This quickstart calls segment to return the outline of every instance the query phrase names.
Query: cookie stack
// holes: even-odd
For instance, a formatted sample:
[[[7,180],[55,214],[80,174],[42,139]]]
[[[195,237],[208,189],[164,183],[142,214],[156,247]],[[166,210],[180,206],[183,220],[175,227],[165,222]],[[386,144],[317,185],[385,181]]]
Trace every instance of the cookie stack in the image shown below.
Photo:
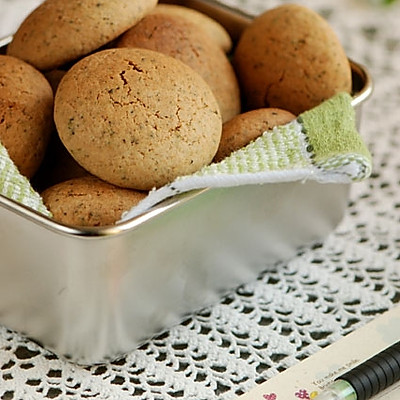
[[[338,92],[351,90],[351,72],[349,64],[336,37],[322,18],[310,10],[297,6],[285,6],[268,11],[253,22],[243,33],[238,44],[234,43],[223,26],[203,13],[177,5],[157,4],[157,0],[69,0],[47,0],[29,15],[21,25],[7,49],[7,55],[0,56],[0,87],[8,88],[0,91],[0,139],[21,172],[32,180],[42,195],[44,201],[56,220],[64,224],[96,226],[114,224],[122,213],[136,204],[153,188],[165,185],[179,176],[190,174],[213,162],[217,162],[274,126],[287,123],[300,113]],[[273,25],[277,18],[285,22],[285,29],[279,31],[281,24]],[[301,106],[293,106],[293,98],[299,99]],[[313,86],[307,80],[311,75],[316,82]],[[331,47],[327,50],[321,45],[328,42]],[[316,40],[320,31],[326,35]]]

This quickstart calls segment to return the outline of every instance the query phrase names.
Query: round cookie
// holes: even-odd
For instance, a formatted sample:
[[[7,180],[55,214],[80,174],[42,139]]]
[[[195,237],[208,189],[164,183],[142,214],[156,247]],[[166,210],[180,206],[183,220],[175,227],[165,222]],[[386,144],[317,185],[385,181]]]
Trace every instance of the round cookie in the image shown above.
[[[232,40],[228,32],[223,25],[207,15],[199,11],[184,6],[172,4],[158,4],[151,13],[161,13],[171,15],[176,15],[190,21],[198,26],[198,28],[208,33],[223,50],[226,53],[230,52],[232,48]]]
[[[297,115],[306,110],[310,109],[339,92],[351,92],[351,68],[343,48],[335,33],[326,20],[310,9],[296,4],[287,4],[268,10],[255,19],[242,34],[234,54],[234,64],[247,104],[247,109],[266,107],[275,107],[288,110]]]
[[[147,195],[142,192],[120,188],[102,181],[92,176],[85,176],[87,177],[76,178],[54,185],[42,192],[43,201],[55,220],[63,224],[79,226],[102,226],[115,224],[121,217],[123,212],[128,211]]]
[[[19,59],[5,55],[0,55],[0,141],[8,151],[10,157],[19,169],[20,173],[29,178],[33,176],[42,162],[51,133],[54,127],[52,115],[53,111],[53,94],[51,86],[42,74],[30,65]]]
[[[194,24],[178,16],[162,14],[152,14],[143,18],[139,23],[123,34],[117,43],[117,47],[136,47],[145,48],[163,53],[182,61],[200,74],[209,85],[218,101],[223,122],[227,121],[240,112],[240,96],[238,82],[232,66],[226,55],[214,41]]]
[[[70,69],[60,83],[55,98],[54,118],[61,140],[78,163],[91,173],[108,182],[124,187],[145,190],[164,185],[179,176],[192,173],[211,162],[217,150],[221,134],[222,124],[218,105],[210,88],[198,74],[185,64],[161,53],[145,49],[120,48],[101,51],[84,58]]]
[[[43,160],[40,167],[31,182],[32,186],[39,192],[61,182],[71,179],[90,175],[86,170],[79,165],[67,150],[56,133],[51,136],[44,159]]]
[[[214,158],[214,162],[218,162],[228,156],[233,152],[245,146],[267,131],[271,130],[276,126],[283,125],[288,123],[296,118],[296,116],[288,111],[276,108],[263,108],[246,112],[238,115],[229,121],[223,124],[222,136],[218,150]]]
[[[55,69],[44,73],[44,75],[50,84],[53,90],[53,93],[55,93],[57,89],[59,83],[66,72],[66,70],[59,69]]]
[[[50,70],[83,56],[99,48],[117,37],[132,26],[156,6],[158,0],[47,0],[38,7],[24,20],[15,34],[7,49],[7,53],[22,59],[33,65],[40,70]]]

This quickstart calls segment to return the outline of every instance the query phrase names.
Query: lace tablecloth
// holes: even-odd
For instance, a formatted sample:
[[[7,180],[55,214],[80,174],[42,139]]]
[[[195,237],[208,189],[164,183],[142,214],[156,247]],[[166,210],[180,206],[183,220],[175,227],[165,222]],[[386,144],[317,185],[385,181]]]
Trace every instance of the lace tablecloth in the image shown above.
[[[400,299],[400,22],[400,2],[386,7],[362,0],[299,0],[298,2],[316,10],[327,18],[339,36],[349,56],[369,68],[375,83],[373,96],[364,107],[361,131],[374,157],[374,172],[369,180],[353,185],[346,215],[336,230],[324,241],[303,249],[289,262],[265,266],[265,272],[256,280],[228,293],[213,306],[187,317],[180,325],[174,326],[118,360],[109,364],[81,367],[63,360],[31,341],[4,327],[0,327],[0,399],[17,399],[65,398],[74,399],[232,399],[363,325],[379,314],[395,305]],[[228,4],[254,14],[284,2],[269,0],[224,0]],[[17,8],[28,2],[0,0],[0,25],[3,35],[9,16],[4,7],[14,3]]]

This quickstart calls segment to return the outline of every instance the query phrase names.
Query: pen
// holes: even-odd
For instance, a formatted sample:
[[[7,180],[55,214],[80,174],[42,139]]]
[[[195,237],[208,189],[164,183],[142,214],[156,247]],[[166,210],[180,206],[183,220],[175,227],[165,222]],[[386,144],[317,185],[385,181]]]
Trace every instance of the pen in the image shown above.
[[[393,384],[400,379],[400,341],[399,341],[339,377],[322,392],[315,397],[314,400],[367,400]]]

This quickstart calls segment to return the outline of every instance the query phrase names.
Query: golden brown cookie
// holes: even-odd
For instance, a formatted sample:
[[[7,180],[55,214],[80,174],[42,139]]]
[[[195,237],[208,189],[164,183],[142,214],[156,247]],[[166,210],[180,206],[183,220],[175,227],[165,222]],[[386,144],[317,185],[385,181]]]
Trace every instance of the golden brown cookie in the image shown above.
[[[121,37],[117,43],[117,47],[138,47],[158,51],[175,58],[188,65],[201,75],[211,88],[218,102],[223,122],[227,121],[240,112],[240,96],[238,82],[232,66],[226,55],[214,41],[194,24],[178,16],[162,14],[152,14],[145,17]]]
[[[79,226],[99,226],[112,225],[120,219],[123,212],[127,211],[137,204],[141,200],[146,197],[146,193],[133,190],[120,188],[102,181],[92,176],[86,176],[65,181],[49,188],[42,192],[42,197],[45,205],[52,214],[54,219],[63,224]]]
[[[22,59],[33,65],[40,70],[50,70],[90,53],[114,39],[136,23],[157,4],[157,0],[46,0],[29,15],[19,27],[7,49],[7,53]]]
[[[351,92],[351,67],[341,44],[332,28],[320,15],[308,8],[294,4],[287,4],[267,11],[256,18],[243,33],[234,54],[234,65],[249,108],[274,107],[285,109],[292,112],[296,115],[317,105],[339,92]]]
[[[44,156],[50,135],[53,129],[52,117],[53,107],[53,93],[49,83],[42,74],[30,65],[21,60],[10,56],[0,55],[0,141],[8,151],[10,157],[23,175],[30,178],[35,174]]]
[[[263,108],[246,112],[238,115],[229,121],[223,124],[222,134],[219,148],[213,161],[218,162],[228,156],[233,152],[245,146],[267,131],[271,130],[276,126],[283,125],[291,121],[297,117],[295,115],[285,110],[274,108]]]
[[[54,93],[56,92],[58,85],[64,75],[65,75],[66,71],[67,70],[59,69],[55,69],[44,73],[44,75],[50,84],[52,88]]]
[[[170,15],[176,15],[180,17],[185,18],[198,26],[198,28],[203,30],[215,40],[226,54],[232,49],[232,40],[228,32],[223,25],[207,15],[199,11],[184,6],[173,4],[158,4],[151,13],[162,13]]]
[[[32,186],[38,191],[40,192],[49,187],[61,182],[71,179],[91,175],[77,163],[63,145],[56,132],[51,137],[45,156],[37,172],[31,182]]]
[[[72,155],[86,170],[104,180],[123,187],[145,190],[168,183],[178,176],[192,173],[211,162],[218,148],[222,127],[218,105],[210,88],[200,76],[184,63],[161,53],[145,49],[120,48],[106,50],[90,55],[73,66],[60,82],[55,98],[55,121],[61,140]]]

